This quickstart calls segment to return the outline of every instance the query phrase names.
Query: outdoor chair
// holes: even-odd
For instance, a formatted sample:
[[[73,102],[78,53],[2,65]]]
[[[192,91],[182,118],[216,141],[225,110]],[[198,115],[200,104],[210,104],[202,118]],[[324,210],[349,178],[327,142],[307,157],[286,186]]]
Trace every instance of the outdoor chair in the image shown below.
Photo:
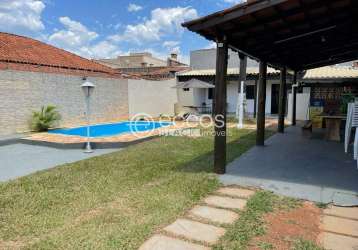
[[[347,117],[345,132],[345,140],[344,144],[345,148],[345,153],[348,153],[348,148],[350,143],[352,131],[353,128],[355,128],[355,136],[353,145],[353,149],[354,159],[357,160],[357,169],[358,167],[358,129],[357,131],[358,123],[358,103],[356,100],[356,102],[348,104]]]

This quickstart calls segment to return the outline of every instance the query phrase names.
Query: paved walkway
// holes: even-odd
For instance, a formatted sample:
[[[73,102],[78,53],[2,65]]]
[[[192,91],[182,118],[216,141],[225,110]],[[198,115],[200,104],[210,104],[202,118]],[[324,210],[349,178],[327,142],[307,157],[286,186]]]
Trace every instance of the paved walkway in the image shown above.
[[[47,147],[21,144],[10,144],[12,145],[0,146],[0,182],[10,180],[42,170],[49,169],[62,164],[70,163],[97,156],[117,151],[119,149],[107,149],[95,150],[95,152],[91,154],[86,154],[81,150],[66,150]]]
[[[205,199],[203,204],[196,206],[189,211],[184,218],[180,218],[163,229],[160,233],[156,234],[146,241],[140,248],[140,250],[206,250],[210,249],[210,246],[218,242],[219,238],[225,234],[225,226],[234,223],[238,218],[236,211],[244,208],[249,197],[255,193],[252,190],[228,187],[225,187],[218,190],[215,194],[210,196]]]
[[[358,250],[358,207],[340,207],[332,206],[324,210],[321,223],[321,229],[323,232],[320,236],[320,240],[324,248],[328,250]]]
[[[284,134],[276,134],[268,139],[265,143],[266,147],[254,147],[227,166],[227,173],[219,178],[224,185],[253,186],[272,191],[282,195],[318,202],[332,203],[343,206],[358,205],[358,172],[356,163],[351,154],[345,154],[343,144],[319,139],[308,139],[303,137],[301,131],[301,127],[288,127]]]

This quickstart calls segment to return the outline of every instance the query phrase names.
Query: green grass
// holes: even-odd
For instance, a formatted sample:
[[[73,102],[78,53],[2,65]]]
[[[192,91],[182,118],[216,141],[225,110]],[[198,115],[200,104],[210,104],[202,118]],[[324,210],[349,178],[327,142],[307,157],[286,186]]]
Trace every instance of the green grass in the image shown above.
[[[272,212],[276,209],[291,209],[300,205],[299,201],[289,198],[277,196],[270,192],[264,191],[260,191],[248,200],[245,210],[239,211],[240,215],[239,219],[231,226],[228,229],[227,233],[222,237],[220,241],[214,248],[216,250],[229,250],[236,249],[234,250],[247,249],[249,242],[255,237],[261,236],[265,234],[265,223],[263,218],[266,213]],[[262,249],[270,249],[271,245],[269,244],[260,242],[258,246]]]
[[[256,119],[254,118],[245,118],[244,120],[244,124],[247,125],[252,125],[256,124]],[[238,123],[238,121],[237,117],[233,116],[228,116],[227,118],[227,122],[230,123]]]
[[[9,182],[0,185],[0,248],[8,248],[20,247],[28,249],[137,249],[142,242],[162,226],[173,221],[202,198],[219,186],[217,178],[211,173],[212,163],[213,137],[196,138],[176,137],[162,137],[129,147],[122,151],[58,167]],[[231,161],[255,144],[255,135],[254,131],[231,129],[228,141],[228,161]],[[258,206],[254,198],[249,207]],[[246,215],[248,221],[258,214]],[[261,206],[260,211],[268,209]]]
[[[270,243],[263,242],[259,242],[258,245],[259,248],[263,250],[269,250],[274,249],[273,245]]]
[[[299,240],[297,240],[294,244],[293,250],[324,250],[324,248],[318,246],[313,242],[301,239]]]
[[[315,205],[319,208],[324,209],[328,208],[329,204],[320,202],[316,202]]]

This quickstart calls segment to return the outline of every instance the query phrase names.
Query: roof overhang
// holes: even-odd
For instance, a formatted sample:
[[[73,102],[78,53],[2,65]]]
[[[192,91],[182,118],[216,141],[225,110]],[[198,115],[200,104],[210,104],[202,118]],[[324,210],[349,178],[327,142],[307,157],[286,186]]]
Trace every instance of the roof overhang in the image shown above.
[[[255,59],[261,60],[276,68],[287,67],[293,70],[304,70],[358,59],[358,0],[258,0],[258,1],[238,5],[232,8],[192,21],[183,24],[183,26],[213,41],[217,41],[226,37],[230,48],[243,53]]]
[[[184,82],[180,82],[175,86],[172,88],[183,89],[187,88],[194,89],[200,89],[215,88],[215,85],[209,83],[196,79],[191,79],[191,80]]]

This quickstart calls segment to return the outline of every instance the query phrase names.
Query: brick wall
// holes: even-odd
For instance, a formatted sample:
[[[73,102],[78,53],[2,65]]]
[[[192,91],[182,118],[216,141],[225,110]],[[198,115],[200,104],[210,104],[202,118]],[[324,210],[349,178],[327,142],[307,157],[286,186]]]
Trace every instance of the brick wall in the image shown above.
[[[57,106],[62,116],[62,120],[59,125],[63,127],[80,125],[85,123],[85,107],[84,96],[80,87],[83,82],[82,77],[59,74],[40,73],[6,70],[0,70],[0,135],[6,135],[19,132],[24,132],[29,130],[29,121],[32,111],[40,109],[42,105],[47,105],[51,104]],[[93,123],[98,123],[116,121],[128,118],[128,80],[124,79],[105,78],[95,77],[88,77],[88,80],[95,84],[96,88],[91,99],[91,110]]]

